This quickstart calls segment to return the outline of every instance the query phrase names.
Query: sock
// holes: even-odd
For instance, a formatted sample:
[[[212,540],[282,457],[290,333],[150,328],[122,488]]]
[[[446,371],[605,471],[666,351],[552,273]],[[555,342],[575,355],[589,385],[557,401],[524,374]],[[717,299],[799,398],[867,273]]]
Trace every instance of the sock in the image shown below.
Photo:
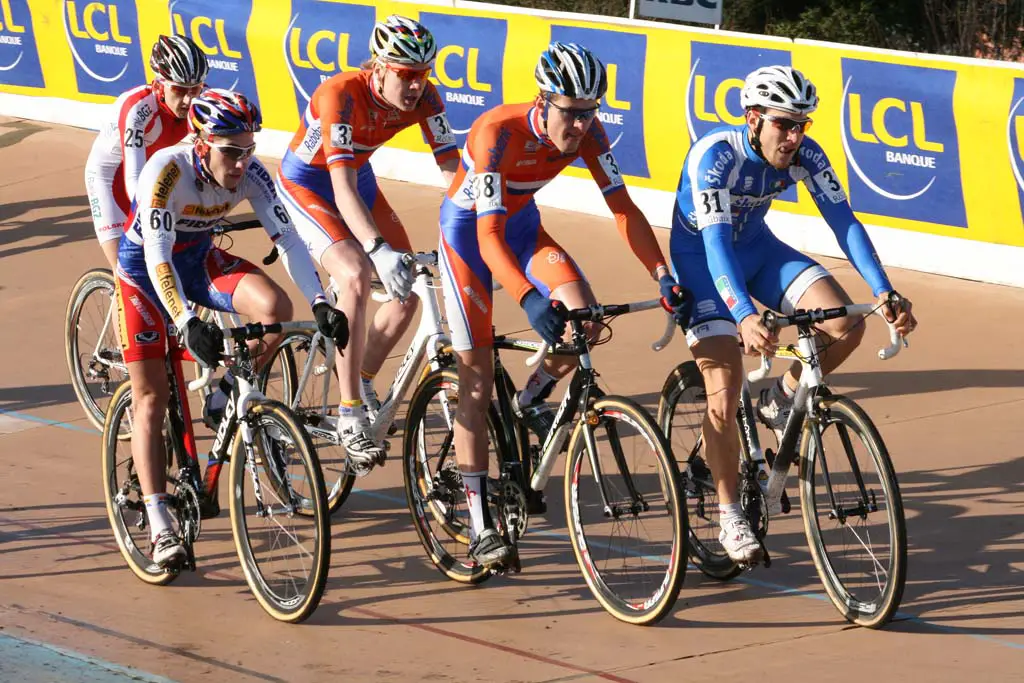
[[[486,496],[486,471],[461,472],[471,520],[471,526],[470,530],[471,542],[476,540],[485,527],[484,507]]]
[[[742,508],[740,503],[732,503],[730,504],[719,504],[720,522],[720,526],[724,526],[727,521],[736,518],[743,518],[743,513]]]
[[[361,379],[365,382],[372,382],[376,375],[376,373],[371,373],[365,370],[361,370],[360,373]]]
[[[206,408],[209,413],[215,413],[223,411],[230,397],[230,393],[234,384],[234,379],[229,370],[221,379],[216,390],[210,395],[206,404]]]
[[[794,397],[796,392],[795,389],[790,389],[785,380],[785,375],[778,379],[777,395],[783,398],[791,401]]]
[[[155,541],[156,537],[163,531],[172,529],[172,521],[167,506],[167,500],[168,496],[166,493],[144,495],[144,502],[150,527],[150,533],[151,541]]]
[[[361,420],[365,415],[365,408],[362,399],[354,399],[350,400],[342,399],[339,408],[339,428],[343,424],[347,427]]]
[[[530,405],[536,402],[545,400],[551,393],[558,379],[547,373],[543,366],[539,366],[534,372],[528,380],[525,387],[519,394],[519,406],[525,406]]]

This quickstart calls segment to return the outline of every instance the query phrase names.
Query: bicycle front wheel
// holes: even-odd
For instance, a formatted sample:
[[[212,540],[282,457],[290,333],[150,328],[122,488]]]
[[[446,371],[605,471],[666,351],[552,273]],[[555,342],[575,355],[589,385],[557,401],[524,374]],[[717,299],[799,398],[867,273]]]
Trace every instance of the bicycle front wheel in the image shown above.
[[[117,311],[114,277],[109,270],[97,268],[87,271],[73,287],[66,309],[65,324],[65,344],[66,360],[73,388],[87,418],[98,429],[103,431],[105,411],[115,390],[128,376],[123,360],[118,329],[120,323]]]
[[[330,531],[325,488],[318,460],[306,433],[289,410],[280,402],[265,400],[252,405],[244,418],[251,432],[252,445],[245,444],[240,430],[234,440],[231,459],[231,525],[236,548],[248,585],[264,610],[277,620],[292,623],[304,621],[314,612],[322,597],[329,568],[330,548]]]
[[[816,399],[820,428],[821,448],[806,428],[801,449],[800,486],[801,505],[807,539],[817,570],[830,600],[849,622],[877,629],[888,623],[899,607],[905,583],[907,560],[907,541],[903,506],[895,471],[881,436],[864,411],[851,400],[840,396],[823,396]]]
[[[260,378],[261,390],[268,397],[280,401],[290,408],[309,433],[310,428],[335,429],[337,415],[336,408],[340,401],[336,379],[336,363],[328,363],[325,345],[321,343],[314,345],[312,335],[306,332],[295,332],[286,335],[263,370]],[[318,457],[327,489],[328,511],[333,515],[342,507],[350,494],[356,478],[347,467],[347,452],[341,444],[311,433],[311,441]]]
[[[686,572],[687,517],[685,500],[680,496],[678,468],[662,435],[647,412],[631,399],[606,395],[593,402],[583,420],[578,422],[571,438],[566,464],[565,485],[566,512],[573,551],[591,592],[608,612],[621,621],[639,625],[651,625],[666,616],[676,601]],[[594,452],[588,446],[585,430],[592,427]]]

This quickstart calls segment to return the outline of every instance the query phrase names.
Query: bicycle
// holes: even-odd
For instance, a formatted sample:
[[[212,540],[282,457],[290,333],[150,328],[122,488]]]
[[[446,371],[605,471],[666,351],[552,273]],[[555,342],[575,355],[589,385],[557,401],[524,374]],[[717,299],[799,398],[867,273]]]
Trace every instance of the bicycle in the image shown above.
[[[543,493],[559,453],[567,452],[564,481],[566,514],[573,552],[589,588],[603,608],[616,618],[631,624],[653,624],[665,616],[675,602],[684,578],[687,525],[686,502],[679,494],[677,465],[657,424],[641,406],[627,397],[606,394],[597,385],[598,374],[592,365],[585,321],[598,322],[624,314],[661,307],[660,299],[621,305],[593,306],[568,312],[573,341],[550,348],[547,344],[500,335],[493,340],[496,401],[490,403],[487,414],[489,441],[488,503],[496,527],[513,554],[507,566],[489,569],[458,556],[467,554],[469,522],[461,476],[452,448],[454,411],[458,403],[458,375],[454,366],[435,369],[421,382],[411,400],[403,442],[403,475],[408,505],[419,537],[433,564],[450,579],[475,585],[495,574],[522,571],[517,545],[528,529],[530,515],[547,512]],[[541,445],[531,444],[527,426],[513,409],[514,386],[499,357],[502,350],[537,352],[526,362],[534,365],[546,352],[576,356],[577,366],[555,415],[554,424]],[[664,540],[645,542],[625,541],[629,530],[659,528]],[[428,414],[432,405],[440,406],[439,416]],[[625,565],[638,560],[639,569],[631,570]],[[610,531],[596,528],[602,522],[610,523]],[[667,343],[672,327],[658,344]]]
[[[309,322],[310,329],[293,332],[285,337],[261,378],[261,389],[270,395],[271,373],[280,368],[280,399],[294,411],[319,448],[330,449],[330,456],[320,458],[328,484],[328,507],[332,514],[342,506],[349,495],[355,480],[369,471],[351,467],[336,428],[338,397],[331,392],[336,360],[335,343],[317,331],[314,323]],[[438,367],[454,365],[453,355],[441,351],[452,343],[443,327],[444,321],[436,293],[440,286],[434,284],[433,269],[438,266],[437,252],[420,252],[406,257],[414,273],[413,291],[422,302],[423,310],[411,344],[399,366],[391,386],[371,426],[371,439],[381,440],[397,431],[394,420],[419,368],[424,367],[423,374]],[[338,288],[332,277],[325,292],[331,306],[336,305]],[[375,290],[371,295],[378,303],[390,300],[387,296]]]
[[[761,319],[771,331],[795,325],[798,331],[798,345],[779,346],[774,357],[799,360],[803,367],[793,406],[777,451],[761,450],[749,385],[769,376],[772,357],[762,357],[760,368],[745,375],[736,418],[740,428],[739,492],[743,510],[762,545],[764,567],[770,567],[772,561],[764,544],[771,518],[792,508],[784,487],[793,461],[799,463],[799,498],[805,532],[817,572],[832,603],[852,623],[874,628],[886,625],[899,606],[906,578],[907,546],[904,512],[896,474],[882,438],[864,410],[847,397],[831,393],[823,379],[818,360],[819,350],[811,325],[846,316],[884,315],[876,304],[861,304],[828,309],[800,310],[787,317],[765,310]],[[703,377],[694,361],[683,362],[670,373],[661,391],[658,422],[677,455],[690,512],[689,558],[706,576],[727,581],[749,567],[732,562],[718,541],[718,502],[716,486],[702,453],[701,426],[707,409]],[[867,545],[881,534],[866,532],[868,519],[881,511],[891,548],[885,554],[877,554]],[[890,345],[878,352],[883,361],[895,356],[905,344],[889,322]],[[839,554],[851,544],[867,554],[844,563]],[[899,306],[899,295],[892,296],[888,305]]]
[[[72,288],[66,309],[65,322],[65,358],[71,378],[71,385],[87,418],[96,429],[102,430],[107,405],[113,392],[128,376],[122,355],[122,348],[118,333],[116,287],[115,278],[109,268],[94,268],[85,272]],[[242,324],[241,318],[236,314],[200,308],[197,312],[204,321],[215,320],[218,325],[236,327]],[[262,227],[257,220],[229,223],[213,228],[212,232],[216,239],[230,232]]]
[[[218,485],[223,463],[230,462],[230,513],[232,534],[246,582],[263,609],[275,619],[293,623],[304,621],[316,609],[324,590],[330,559],[330,539],[325,488],[315,451],[297,419],[283,404],[268,399],[253,387],[256,381],[252,358],[245,342],[294,328],[296,323],[252,324],[224,330],[225,338],[235,346],[226,360],[236,379],[213,443],[205,472],[201,473],[181,364],[192,357],[180,344],[173,329],[169,332],[166,365],[170,394],[164,425],[164,458],[172,491],[168,504],[188,554],[184,566],[161,568],[144,555],[134,535],[142,533],[142,543],[148,543],[148,520],[128,441],[132,431],[131,384],[125,382],[113,393],[102,432],[102,471],[107,514],[119,548],[131,571],[147,584],[166,585],[175,579],[183,568],[196,570],[194,545],[200,534],[202,520],[219,516]],[[188,391],[195,391],[211,381],[212,371],[204,368],[201,378],[188,383]],[[289,552],[282,544],[292,540],[296,546]],[[294,557],[296,566],[281,566]]]

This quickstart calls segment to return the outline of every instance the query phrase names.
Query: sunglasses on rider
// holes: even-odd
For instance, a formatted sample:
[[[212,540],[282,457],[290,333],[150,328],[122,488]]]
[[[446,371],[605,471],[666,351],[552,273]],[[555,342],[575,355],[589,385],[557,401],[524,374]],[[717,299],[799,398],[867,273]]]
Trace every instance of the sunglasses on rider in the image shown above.
[[[805,133],[811,127],[813,120],[809,118],[801,119],[793,119],[786,117],[770,115],[765,113],[760,113],[760,117],[764,120],[769,121],[777,129],[787,133],[794,131],[801,134]]]
[[[600,105],[586,108],[578,108],[564,107],[557,104],[549,98],[547,101],[549,105],[560,111],[565,117],[573,122],[580,122],[585,124],[591,121],[599,112]]]
[[[232,162],[236,162],[248,159],[253,155],[256,146],[255,142],[247,146],[242,146],[227,144],[217,144],[208,142],[209,147],[217,150],[224,155]]]
[[[404,67],[385,63],[384,65],[387,70],[395,74],[402,82],[422,82],[427,80],[432,72],[430,67],[420,69]]]
[[[198,96],[205,88],[205,84],[202,83],[193,85],[182,85],[168,82],[164,82],[164,87],[168,88],[174,94],[179,97],[189,96],[194,97]]]

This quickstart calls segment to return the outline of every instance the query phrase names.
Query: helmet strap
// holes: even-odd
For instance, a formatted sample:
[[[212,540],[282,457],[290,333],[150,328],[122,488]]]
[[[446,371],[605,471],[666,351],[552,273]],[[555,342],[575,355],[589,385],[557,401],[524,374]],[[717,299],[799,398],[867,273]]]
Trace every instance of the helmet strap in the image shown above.
[[[761,159],[767,163],[768,162],[763,153],[760,139],[760,135],[763,128],[764,120],[763,118],[759,116],[757,124],[751,132],[749,139],[751,146]]]
[[[541,120],[543,127],[542,133],[547,137],[548,131],[548,115],[550,107],[550,94],[545,92],[544,97],[544,107],[541,114]]]

